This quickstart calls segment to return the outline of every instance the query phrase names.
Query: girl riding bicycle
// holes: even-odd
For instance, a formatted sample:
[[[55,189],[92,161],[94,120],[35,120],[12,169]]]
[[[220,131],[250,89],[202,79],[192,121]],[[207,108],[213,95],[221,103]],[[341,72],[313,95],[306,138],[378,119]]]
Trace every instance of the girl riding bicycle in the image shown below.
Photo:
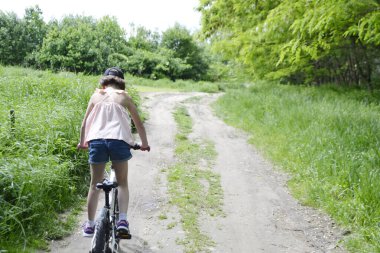
[[[87,200],[88,219],[83,228],[83,235],[89,237],[94,234],[95,224],[95,214],[96,214],[99,192],[96,188],[96,184],[102,181],[106,164],[111,160],[113,168],[115,172],[119,190],[119,208],[120,212],[117,227],[118,233],[125,234],[129,234],[129,224],[127,220],[127,213],[129,201],[128,178],[128,161],[132,156],[129,148],[135,144],[131,131],[130,115],[135,125],[141,140],[141,150],[145,151],[150,151],[146,134],[145,129],[135,106],[131,98],[125,90],[125,84],[123,72],[118,67],[113,67],[106,70],[100,82],[102,89],[97,89],[91,97],[81,126],[80,141],[78,145],[78,149],[89,149],[89,162],[91,170],[91,180]]]

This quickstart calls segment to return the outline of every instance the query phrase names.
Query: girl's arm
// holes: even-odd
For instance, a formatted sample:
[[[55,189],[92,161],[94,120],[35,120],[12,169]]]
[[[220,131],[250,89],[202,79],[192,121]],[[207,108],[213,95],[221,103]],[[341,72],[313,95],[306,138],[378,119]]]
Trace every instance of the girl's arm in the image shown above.
[[[131,115],[131,117],[135,125],[141,140],[141,150],[148,150],[149,152],[150,148],[148,142],[146,133],[145,128],[138,113],[137,109],[130,96],[126,94],[126,106],[129,111]]]
[[[84,118],[82,122],[80,134],[80,141],[77,147],[79,149],[87,149],[88,147],[86,143],[85,142],[85,128],[87,119],[94,106],[93,99],[93,97],[92,96],[88,104]]]

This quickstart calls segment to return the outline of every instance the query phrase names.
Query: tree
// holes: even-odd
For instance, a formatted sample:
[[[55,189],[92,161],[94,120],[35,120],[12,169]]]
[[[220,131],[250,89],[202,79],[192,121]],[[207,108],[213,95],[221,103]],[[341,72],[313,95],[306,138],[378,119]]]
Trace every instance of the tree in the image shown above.
[[[42,18],[42,12],[37,5],[31,8],[27,8],[23,19],[18,18],[15,13],[5,13],[0,10],[0,51],[1,57],[0,62],[3,64],[18,65],[25,64],[29,62],[33,62],[34,55],[39,49],[42,44],[43,39],[46,33],[46,25]]]
[[[175,77],[172,78],[178,78],[187,79],[200,80],[205,77],[206,74],[209,67],[205,58],[205,55],[202,51],[201,47],[197,45],[194,39],[186,28],[178,24],[177,23],[174,27],[170,28],[163,32],[161,44],[162,47],[173,51],[174,58],[180,59],[186,64],[190,66],[190,68],[186,68],[180,73]]]
[[[98,64],[100,69],[105,69],[112,65],[110,61],[110,55],[117,53],[124,53],[127,51],[126,38],[126,33],[124,29],[120,27],[117,21],[114,17],[105,16],[98,21],[96,25],[96,31],[97,37],[95,43],[99,52],[100,52],[102,61]]]
[[[22,40],[19,39],[23,37],[24,31],[23,26],[21,20],[17,17],[15,13],[11,12],[12,13],[5,13],[2,11],[0,11],[0,63],[7,65],[17,65],[22,64],[23,60],[25,56],[24,44]]]
[[[141,26],[133,26],[128,38],[125,31],[119,25],[114,17],[105,16],[99,20],[90,17],[69,15],[60,20],[53,20],[46,24],[42,18],[42,11],[37,6],[26,9],[24,18],[20,19],[13,13],[5,13],[0,11],[0,64],[33,66],[42,69],[50,69],[56,71],[62,70],[92,74],[98,74],[111,65],[122,67],[126,71],[132,74],[155,79],[166,77],[173,80],[180,79],[188,79],[199,80],[219,76],[214,74],[208,75],[209,67],[208,63],[209,59],[202,45],[198,44],[188,30],[178,24],[164,32],[161,36],[158,32],[153,32]]]
[[[214,49],[229,59],[233,59],[245,65],[251,74],[259,79],[280,79],[286,82],[301,83],[314,83],[319,84],[329,82],[339,83],[345,85],[367,85],[371,90],[373,75],[379,77],[380,73],[378,68],[380,35],[380,2],[372,0],[328,0],[324,1],[312,0],[280,0],[258,1],[230,0],[202,0],[199,9],[202,14],[202,33],[204,37],[212,42]]]
[[[23,63],[29,65],[36,65],[36,60],[35,58],[42,45],[45,36],[47,31],[47,26],[42,17],[42,13],[41,9],[37,6],[25,9],[25,14],[22,23],[24,30],[23,35],[21,39],[24,45],[23,49],[24,53],[24,58]]]
[[[141,26],[136,26],[132,24],[131,26],[131,30],[130,35],[127,40],[127,46],[133,50],[138,49],[140,49],[152,52],[157,50],[159,46],[160,40],[160,36],[158,32],[153,32]]]
[[[109,56],[115,53],[125,50],[125,32],[119,26],[114,18],[106,17],[98,21],[91,17],[77,16],[67,16],[60,22],[55,21],[51,23],[51,27],[45,39],[39,54],[39,63],[45,67],[57,70],[65,69],[69,71],[91,73],[100,73],[108,66]]]
[[[167,30],[161,37],[157,32],[153,32],[143,27],[138,27],[132,26],[132,30],[127,42],[127,51],[123,54],[113,54],[110,59],[114,64],[120,66],[127,72],[131,74],[148,78],[155,79],[167,77],[173,80],[180,79],[200,79],[207,69],[207,64],[202,65],[203,61],[201,50],[197,47],[190,34],[187,30],[181,27]],[[172,44],[175,40],[177,45]]]

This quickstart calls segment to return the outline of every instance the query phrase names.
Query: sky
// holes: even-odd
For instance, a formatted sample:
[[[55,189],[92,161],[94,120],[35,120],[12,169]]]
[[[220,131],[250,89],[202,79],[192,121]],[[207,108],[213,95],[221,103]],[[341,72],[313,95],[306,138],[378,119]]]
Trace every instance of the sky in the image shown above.
[[[0,10],[6,12],[15,12],[19,18],[23,18],[26,8],[38,5],[42,11],[45,22],[55,19],[59,20],[64,16],[69,14],[91,16],[97,19],[107,15],[116,17],[119,24],[122,27],[128,32],[131,23],[143,26],[149,30],[161,32],[172,26],[177,22],[192,31],[200,29],[200,13],[195,10],[200,0],[113,0],[109,1],[89,0],[66,0],[62,1],[46,0],[0,0]]]

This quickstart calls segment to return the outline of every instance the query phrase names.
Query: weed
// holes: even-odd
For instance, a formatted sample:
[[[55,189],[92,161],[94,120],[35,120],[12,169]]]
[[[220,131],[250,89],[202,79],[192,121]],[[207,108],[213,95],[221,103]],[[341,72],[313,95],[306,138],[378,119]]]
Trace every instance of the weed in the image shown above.
[[[179,222],[172,222],[167,225],[167,229],[171,229],[175,227],[178,223]]]
[[[161,220],[166,220],[168,218],[166,214],[161,214],[157,217]]]

